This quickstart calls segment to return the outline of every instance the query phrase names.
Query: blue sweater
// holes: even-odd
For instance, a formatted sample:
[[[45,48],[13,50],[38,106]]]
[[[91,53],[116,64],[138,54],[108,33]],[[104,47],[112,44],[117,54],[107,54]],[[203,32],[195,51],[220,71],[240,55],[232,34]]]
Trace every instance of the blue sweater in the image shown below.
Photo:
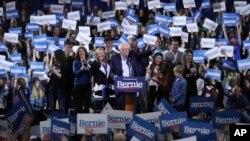
[[[85,68],[86,69],[81,70],[82,65],[81,61],[76,59],[73,63],[73,67],[74,79],[74,83],[75,87],[77,85],[83,85],[90,84],[90,69],[91,68],[87,69],[88,67],[87,63],[85,66],[84,64]]]
[[[175,102],[173,105],[175,106],[179,106],[180,105],[184,106],[186,98],[187,84],[187,82],[185,78],[183,77],[177,80],[177,78],[173,83],[172,89],[170,95],[171,96],[174,98]]]

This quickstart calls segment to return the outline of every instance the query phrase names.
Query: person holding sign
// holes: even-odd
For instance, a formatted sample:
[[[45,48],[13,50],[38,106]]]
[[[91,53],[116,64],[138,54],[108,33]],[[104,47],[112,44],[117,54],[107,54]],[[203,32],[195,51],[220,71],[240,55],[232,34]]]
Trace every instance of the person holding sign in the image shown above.
[[[89,55],[87,51],[84,47],[79,47],[76,53],[76,58],[73,63],[73,65],[74,81],[73,99],[75,106],[75,112],[78,113],[89,113],[89,109],[91,102],[91,91],[90,72],[90,65],[88,61],[89,57]],[[82,103],[84,100],[84,110],[82,109],[83,105]]]
[[[110,66],[108,62],[107,57],[103,48],[97,48],[95,52],[96,52],[96,56],[97,60],[94,61],[91,65],[91,74],[93,77],[93,83],[92,85],[94,93],[94,98],[98,98],[104,100],[108,100],[105,102],[109,102],[112,106],[113,104],[114,99],[109,99],[115,97],[113,88],[113,84],[112,80],[110,76]],[[101,111],[101,109],[103,109],[104,108],[100,106],[107,105],[105,104],[99,106]]]
[[[9,88],[4,79],[2,78],[0,78],[0,114],[4,114],[5,113],[7,108],[8,108],[7,105],[8,107],[7,101],[7,97],[9,94]]]
[[[33,78],[33,85],[31,97],[30,100],[31,98],[31,102],[33,109],[38,110],[42,110],[46,105],[45,89],[42,87],[40,82],[39,78]]]
[[[170,94],[169,101],[173,104],[174,108],[176,108],[177,111],[182,111],[186,110],[185,103],[186,99],[187,87],[187,82],[185,78],[183,76],[183,67],[182,65],[178,65],[174,67],[174,73],[176,78],[174,82],[173,83],[172,88]]]
[[[50,106],[52,111],[55,111],[56,104],[55,104],[57,99],[58,100],[60,111],[64,113],[66,112],[65,105],[65,88],[68,88],[65,86],[65,82],[69,79],[67,79],[68,71],[66,61],[66,56],[64,52],[61,50],[59,49],[54,52],[54,58],[53,64],[48,73],[48,77],[50,77],[49,86],[49,100]]]

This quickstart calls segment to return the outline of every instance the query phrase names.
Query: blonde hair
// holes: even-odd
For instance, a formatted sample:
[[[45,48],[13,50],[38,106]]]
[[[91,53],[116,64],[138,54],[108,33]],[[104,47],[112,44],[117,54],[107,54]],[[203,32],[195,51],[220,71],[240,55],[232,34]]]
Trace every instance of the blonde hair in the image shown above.
[[[175,66],[173,70],[175,71],[173,72],[176,72],[180,74],[183,74],[183,70],[184,72],[183,67],[182,65],[178,65],[176,66]]]
[[[32,89],[32,96],[36,99],[41,98],[45,96],[45,92],[43,88],[40,86],[37,88],[35,86],[35,82]]]
[[[95,50],[96,60],[98,62],[100,62],[98,57],[98,53],[101,51],[103,51],[105,55],[105,59],[107,60],[107,55],[104,48],[98,48]]]

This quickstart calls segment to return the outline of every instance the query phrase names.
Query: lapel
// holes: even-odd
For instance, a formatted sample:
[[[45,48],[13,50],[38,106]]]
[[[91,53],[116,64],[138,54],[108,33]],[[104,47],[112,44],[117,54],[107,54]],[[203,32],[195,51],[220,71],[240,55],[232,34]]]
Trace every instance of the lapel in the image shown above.
[[[110,67],[108,63],[107,66],[107,73],[106,75],[105,69],[102,64],[101,66],[100,64],[100,68],[99,69],[106,77],[107,79],[109,77],[110,69]]]

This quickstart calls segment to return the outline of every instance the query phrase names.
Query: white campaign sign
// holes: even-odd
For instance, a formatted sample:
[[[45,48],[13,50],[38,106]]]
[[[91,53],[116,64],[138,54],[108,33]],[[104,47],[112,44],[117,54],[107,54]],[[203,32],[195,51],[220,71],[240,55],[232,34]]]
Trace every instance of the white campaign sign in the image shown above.
[[[144,34],[143,37],[143,42],[145,43],[149,43],[151,45],[155,45],[156,41],[157,41],[157,37],[155,36],[150,35],[146,34]]]
[[[115,11],[111,11],[103,12],[102,15],[102,19],[106,19],[110,18],[115,17],[115,15],[116,11],[114,10]]]
[[[76,11],[72,12],[69,12],[67,15],[67,16],[69,20],[73,20],[77,21],[81,19],[80,15],[80,11]]]
[[[127,3],[122,1],[118,1],[116,2],[115,3],[115,9],[118,10],[127,10]]]
[[[234,47],[232,46],[220,46],[221,54],[222,57],[225,56],[229,57],[233,57],[234,51]]]
[[[14,33],[4,33],[4,39],[9,42],[16,43],[18,43],[18,34]]]
[[[184,9],[185,8],[191,8],[196,7],[195,2],[194,0],[183,0]]]
[[[43,16],[33,16],[33,14],[30,18],[30,23],[33,23],[41,25],[43,24]]]
[[[95,26],[100,23],[100,17],[94,17],[90,23],[90,21],[91,17],[89,15],[87,18],[87,24],[91,25],[95,25]]]
[[[108,21],[104,21],[106,22],[99,23],[97,26],[98,33],[99,32],[107,30],[110,30],[111,28],[110,22]]]
[[[239,14],[244,15],[248,15],[250,12],[250,4],[247,5],[243,7],[242,6],[241,13]]]
[[[151,0],[153,1],[149,1],[147,2],[148,6],[148,9],[151,10],[155,8],[157,8],[155,9],[161,8],[161,4],[159,0]]]
[[[15,63],[3,60],[1,60],[0,63],[0,68],[2,68],[6,70],[10,71],[10,67],[15,65]]]
[[[40,136],[42,140],[46,139],[43,137],[50,135],[51,129],[51,120],[50,119],[46,121],[40,121],[40,127],[39,125],[40,129]]]
[[[60,4],[69,3],[67,4],[71,3],[71,0],[58,0],[58,3]]]
[[[62,28],[69,29],[70,27],[71,30],[75,30],[76,28],[77,21],[65,19],[63,19],[63,21]]]
[[[54,13],[63,13],[64,7],[64,5],[61,5],[51,4],[50,7],[51,12]]]
[[[130,25],[129,21],[125,18],[124,18],[121,24],[123,27]]]
[[[179,26],[186,25],[186,16],[174,16],[173,18],[173,22],[175,26]]]
[[[169,33],[171,37],[181,36],[182,30],[180,27],[169,27],[170,31]]]
[[[234,6],[237,7],[241,7],[247,5],[247,1],[234,1]]]
[[[209,49],[209,50],[205,52],[205,57],[206,55],[209,60],[210,60],[214,59],[218,57],[220,57],[220,53],[221,55],[220,50],[218,47],[213,47],[215,48]]]
[[[202,48],[213,48],[215,45],[215,39],[211,38],[201,38],[201,43],[200,43]]]
[[[16,5],[15,1],[11,2],[6,3],[6,11],[12,10],[16,10]]]
[[[184,32],[182,32],[181,35],[181,39],[182,41],[187,43],[188,41],[188,33]]]
[[[163,115],[162,114],[162,112],[152,112],[148,113],[138,114],[135,115],[149,122],[150,123],[154,123],[154,125],[158,127],[160,130],[160,125],[159,116]]]
[[[88,26],[79,26],[78,29],[79,27],[79,32],[80,32],[88,36],[92,35],[90,33],[90,27]]]
[[[181,139],[175,140],[173,141],[197,141],[197,137],[196,136],[192,136],[190,137],[186,137]]]
[[[204,23],[203,26],[208,29],[214,31],[215,31],[218,25],[219,24],[215,22],[207,18],[206,18]]]
[[[213,6],[214,12],[225,11],[226,9],[226,7],[225,2],[222,2],[218,3],[214,3]]]
[[[88,36],[83,33],[79,32],[76,38],[77,41],[81,42],[86,45],[89,45],[90,41],[91,43],[92,38]]]
[[[137,35],[137,25],[128,25],[124,27],[124,34],[133,35]]]
[[[188,32],[198,32],[198,28],[197,23],[187,23],[186,25]]]
[[[43,25],[50,24],[56,24],[56,15],[45,15],[43,16],[42,17],[42,23]]]
[[[93,134],[107,134],[108,123],[107,118],[107,114],[77,114],[77,134],[85,134],[85,129],[88,128],[93,128]]]
[[[119,129],[126,129],[125,124],[129,124],[132,120],[133,116],[133,112],[128,111],[116,110],[106,110],[102,112],[104,113],[102,114],[107,114],[108,116],[108,128]]]
[[[128,5],[129,4],[133,4],[132,3],[135,5],[139,5],[140,0],[127,0]]]

